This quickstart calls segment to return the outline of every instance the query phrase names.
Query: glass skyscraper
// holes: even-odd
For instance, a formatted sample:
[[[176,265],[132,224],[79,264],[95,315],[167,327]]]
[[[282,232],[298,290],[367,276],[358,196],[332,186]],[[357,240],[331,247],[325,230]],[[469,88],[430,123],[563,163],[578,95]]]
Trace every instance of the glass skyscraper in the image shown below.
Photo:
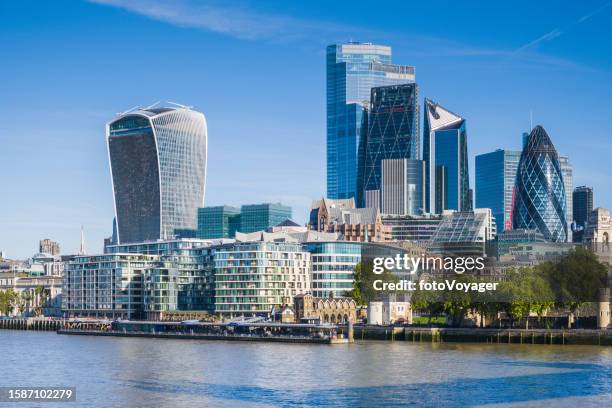
[[[585,228],[589,215],[593,210],[593,190],[591,187],[583,186],[579,186],[574,189],[573,194],[573,217],[577,227]]]
[[[175,230],[195,230],[197,226],[197,208],[202,207],[204,199],[207,155],[207,126],[204,114],[182,107],[165,107],[140,109],[122,113],[106,125],[106,135],[112,179],[119,243],[136,242],[169,238],[175,235]]]
[[[476,208],[490,208],[496,221],[498,233],[512,229],[512,211],[514,188],[521,151],[503,150],[499,149],[493,152],[477,155],[475,159]]]
[[[563,178],[565,190],[566,202],[566,225],[568,237],[567,238],[568,242],[572,242],[572,231],[571,227],[573,220],[573,169],[568,156],[562,155],[559,154],[559,162]]]
[[[517,171],[515,197],[513,209],[513,229],[525,229],[536,230],[543,234],[548,241],[563,242],[567,241],[566,203],[565,186],[557,152],[551,140],[545,130],[540,126],[536,126],[531,132],[522,153]]]
[[[327,76],[327,197],[334,199],[350,198],[355,196],[357,184],[357,159],[363,107],[369,103],[371,88],[378,86],[415,82],[415,67],[391,65],[391,47],[366,43],[351,42],[344,44],[328,45],[326,58]]]
[[[449,209],[460,211],[471,211],[470,205],[468,164],[466,120],[429,99],[425,99],[424,119],[423,159],[426,163],[426,210],[430,213],[440,213],[444,210]]]
[[[221,206],[215,206],[198,208],[198,221],[197,238],[201,239],[234,238],[236,232],[239,228],[240,220],[240,208],[225,205]]]
[[[266,203],[262,204],[258,204],[242,205],[241,208],[239,232],[248,233],[265,230],[270,227],[275,226],[292,217],[292,208],[281,204]]]
[[[363,207],[365,203],[366,191],[381,190],[382,161],[388,159],[419,159],[419,127],[418,88],[416,83],[406,84],[372,88],[369,108],[365,112],[359,147],[357,199],[358,206]]]

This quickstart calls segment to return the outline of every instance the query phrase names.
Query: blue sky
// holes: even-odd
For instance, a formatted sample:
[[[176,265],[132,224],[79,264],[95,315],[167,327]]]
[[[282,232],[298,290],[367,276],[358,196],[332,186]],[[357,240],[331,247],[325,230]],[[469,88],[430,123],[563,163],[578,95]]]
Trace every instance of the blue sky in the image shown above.
[[[0,248],[13,258],[25,258],[36,251],[39,238],[58,239],[65,253],[77,251],[82,224],[89,253],[101,251],[103,238],[111,233],[113,211],[111,187],[103,127],[117,112],[162,100],[191,105],[206,114],[209,130],[209,155],[206,205],[280,201],[294,206],[294,219],[304,223],[311,200],[325,193],[325,45],[350,39],[392,45],[394,63],[415,65],[421,98],[429,97],[467,118],[472,181],[475,155],[498,148],[520,148],[520,134],[528,128],[531,110],[535,123],[544,125],[560,153],[568,154],[574,167],[574,185],[589,184],[595,188],[595,205],[612,207],[612,181],[606,166],[612,158],[612,57],[612,4],[606,1],[530,2],[385,2],[383,8],[372,2],[316,1],[305,2],[160,0],[0,1]]]

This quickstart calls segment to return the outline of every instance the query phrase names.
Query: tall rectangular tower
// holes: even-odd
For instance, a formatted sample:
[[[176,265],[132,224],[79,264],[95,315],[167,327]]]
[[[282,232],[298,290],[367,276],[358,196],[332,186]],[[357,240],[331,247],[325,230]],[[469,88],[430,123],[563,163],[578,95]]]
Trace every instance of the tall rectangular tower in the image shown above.
[[[505,150],[499,149],[493,152],[477,155],[475,160],[476,204],[476,208],[490,208],[495,218],[498,232],[512,229],[512,221],[511,217],[512,213],[513,195],[517,169],[520,158],[521,151]]]
[[[565,155],[559,155],[559,162],[561,169],[563,179],[564,183],[566,200],[566,222],[568,234],[567,238],[568,242],[572,242],[572,232],[571,225],[573,221],[573,194],[572,196],[573,189],[573,168],[569,160],[569,157]]]
[[[576,224],[577,227],[585,228],[589,215],[593,210],[593,190],[591,187],[583,186],[579,186],[574,189],[573,194],[573,220]]]
[[[405,159],[384,159],[381,163],[381,168],[380,207],[381,212],[388,215],[404,215],[417,216],[423,213],[425,205],[424,187],[425,183],[425,166],[423,160]]]
[[[366,111],[359,145],[357,183],[357,205],[361,208],[364,204],[364,198],[367,191],[380,190],[381,186],[382,161],[388,159],[406,159],[417,160],[419,156],[419,125],[418,88],[416,83],[372,88],[370,106]]]
[[[359,142],[363,108],[369,103],[371,88],[378,86],[415,82],[415,67],[391,65],[391,47],[366,43],[351,43],[328,45],[326,58],[327,76],[327,197],[334,199],[350,198],[355,196],[357,172],[357,153]]]

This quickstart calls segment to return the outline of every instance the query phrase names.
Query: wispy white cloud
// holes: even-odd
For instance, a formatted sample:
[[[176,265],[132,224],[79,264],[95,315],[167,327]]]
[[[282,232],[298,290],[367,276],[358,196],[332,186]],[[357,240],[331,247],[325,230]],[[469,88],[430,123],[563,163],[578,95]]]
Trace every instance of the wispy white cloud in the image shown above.
[[[190,0],[176,0],[172,1],[154,0],[88,0],[94,3],[121,8],[160,21],[179,26],[196,28],[227,35],[246,40],[259,40],[288,41],[307,38],[312,35],[323,36],[335,36],[345,34],[355,29],[340,24],[302,19],[280,14],[268,14],[255,11],[245,6],[228,5],[210,1],[206,2]]]
[[[87,0],[93,3],[120,8],[156,20],[177,26],[193,28],[253,41],[259,40],[275,42],[299,42],[309,44],[320,51],[322,45],[345,40],[364,38],[391,39],[403,43],[404,55],[416,57],[433,58],[457,58],[486,59],[490,62],[501,62],[511,60],[525,65],[573,69],[592,70],[572,61],[535,52],[541,42],[549,41],[562,35],[566,29],[556,29],[516,49],[490,48],[474,46],[443,38],[412,34],[398,34],[326,21],[311,20],[280,14],[260,12],[246,6],[230,5],[213,0]],[[589,19],[612,3],[612,1],[586,15],[573,24],[578,24]]]
[[[585,15],[568,25],[563,28],[556,28],[522,46],[515,50],[515,54],[521,53],[521,52],[538,47],[540,44],[551,41],[559,37],[576,26],[585,22],[594,16],[600,13],[606,8],[612,4],[612,1],[604,4]]]

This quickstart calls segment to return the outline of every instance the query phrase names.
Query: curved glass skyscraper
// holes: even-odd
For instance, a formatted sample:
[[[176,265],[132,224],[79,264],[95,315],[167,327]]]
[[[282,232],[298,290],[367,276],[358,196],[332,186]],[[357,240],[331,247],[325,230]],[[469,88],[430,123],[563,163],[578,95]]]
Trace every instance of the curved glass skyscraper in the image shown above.
[[[514,202],[512,216],[514,229],[526,229],[537,230],[542,233],[547,240],[555,242],[563,242],[567,241],[566,203],[564,182],[557,152],[546,131],[540,126],[536,126],[530,134],[521,154],[516,177]]]
[[[207,126],[204,114],[185,108],[148,108],[123,113],[107,124],[106,134],[113,187],[118,237],[118,243],[139,242],[173,237],[178,229],[197,229],[197,208],[203,206],[204,199],[207,155]]]

